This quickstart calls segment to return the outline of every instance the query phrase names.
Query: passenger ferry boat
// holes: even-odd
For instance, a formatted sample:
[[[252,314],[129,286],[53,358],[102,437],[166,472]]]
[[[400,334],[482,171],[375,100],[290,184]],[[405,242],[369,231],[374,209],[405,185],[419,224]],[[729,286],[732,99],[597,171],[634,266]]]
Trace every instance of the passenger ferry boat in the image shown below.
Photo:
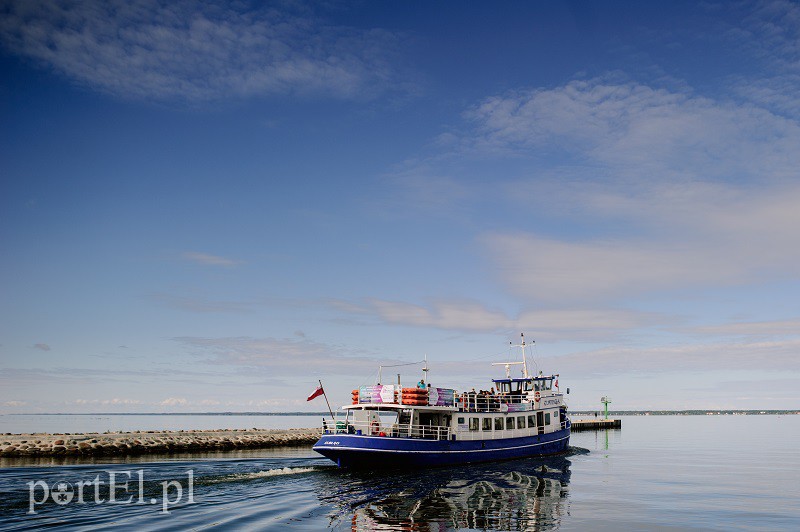
[[[332,426],[323,426],[323,434],[313,449],[343,467],[358,468],[439,466],[557,454],[567,450],[571,426],[563,396],[558,387],[558,374],[529,376],[525,354],[526,344],[522,336],[522,361],[505,363],[507,377],[493,380],[491,391],[470,391],[460,393],[453,389],[430,387],[403,387],[399,384],[363,386],[353,392],[353,403],[342,407],[343,414]],[[510,365],[522,365],[522,376],[511,378]]]

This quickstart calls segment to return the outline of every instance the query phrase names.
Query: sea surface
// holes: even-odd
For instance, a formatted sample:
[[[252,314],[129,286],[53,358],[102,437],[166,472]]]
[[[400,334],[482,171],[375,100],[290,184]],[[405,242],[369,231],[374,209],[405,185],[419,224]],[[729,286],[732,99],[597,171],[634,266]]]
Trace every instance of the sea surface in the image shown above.
[[[126,529],[201,530],[210,529],[385,530],[800,530],[800,416],[623,416],[621,429],[572,433],[570,452],[556,457],[413,471],[345,472],[306,448],[121,459],[77,463],[64,460],[4,461],[0,473],[0,530],[27,530],[34,528],[82,530]],[[282,426],[315,426],[316,417],[284,418]],[[111,475],[115,481],[115,503],[109,503]],[[188,425],[180,428],[210,428]]]

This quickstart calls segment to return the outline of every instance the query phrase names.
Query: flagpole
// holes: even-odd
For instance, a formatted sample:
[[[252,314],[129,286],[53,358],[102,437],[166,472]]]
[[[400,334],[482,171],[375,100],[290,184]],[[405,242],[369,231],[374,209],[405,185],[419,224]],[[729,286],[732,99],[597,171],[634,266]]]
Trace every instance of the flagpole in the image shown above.
[[[323,392],[323,396],[325,397],[326,403],[329,409],[329,411],[331,415],[332,420],[335,426],[335,418],[334,416],[329,402],[323,386],[321,382],[321,380],[319,380],[320,386]]]

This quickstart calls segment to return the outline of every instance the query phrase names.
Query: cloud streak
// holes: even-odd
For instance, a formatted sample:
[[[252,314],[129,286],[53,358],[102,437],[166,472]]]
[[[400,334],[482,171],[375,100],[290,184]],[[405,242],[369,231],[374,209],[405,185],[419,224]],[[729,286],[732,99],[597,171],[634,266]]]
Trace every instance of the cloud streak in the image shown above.
[[[326,24],[299,6],[296,13],[267,7],[244,11],[241,4],[203,3],[186,0],[166,3],[148,0],[130,2],[110,0],[106,2],[3,2],[3,16],[0,20],[0,41],[10,51],[45,65],[82,85],[124,98],[201,101],[266,94],[317,93],[344,98],[351,98],[385,90],[397,81],[388,61],[400,37],[387,31],[375,30],[364,31]]]
[[[502,311],[488,308],[477,301],[457,300],[436,300],[426,304],[415,304],[406,302],[372,299],[360,304],[338,305],[341,310],[357,314],[374,316],[389,324],[468,332],[480,332],[515,333],[522,330],[538,340],[552,342],[568,339],[572,340],[595,341],[616,338],[633,329],[659,323],[668,323],[671,319],[651,313],[609,309],[576,308],[572,309],[526,310],[513,317]]]
[[[271,375],[283,375],[292,374],[312,368],[321,373],[340,375],[350,375],[363,372],[365,367],[372,369],[382,363],[388,363],[385,359],[373,358],[343,347],[319,343],[303,338],[279,339],[275,338],[231,337],[216,338],[194,337],[176,337],[175,341],[181,344],[194,354],[205,358],[208,363],[226,366],[253,368],[268,368]]]
[[[111,399],[77,399],[73,402],[78,405],[92,405],[115,406],[125,406],[140,405],[144,403],[141,400],[124,398],[113,398]]]
[[[182,253],[181,257],[185,260],[199,264],[206,265],[231,267],[242,263],[241,261],[200,252],[188,251]]]
[[[800,201],[800,185],[777,186],[756,190],[723,185],[685,184],[679,197],[669,194],[675,190],[659,186],[638,197],[605,195],[601,201],[588,199],[582,203],[587,220],[614,205],[614,216],[633,229],[629,232],[578,239],[560,239],[532,233],[514,232],[482,233],[480,240],[503,279],[513,291],[529,298],[554,302],[583,302],[620,299],[678,289],[754,285],[769,281],[796,279],[796,265],[800,259],[800,236],[793,228],[800,226],[800,212],[795,207]],[[584,198],[572,198],[579,203]]]
[[[770,337],[793,336],[800,336],[800,318],[772,321],[744,322],[735,322],[718,325],[711,325],[694,327],[686,331],[694,334],[711,335],[754,336]]]
[[[668,372],[770,371],[781,372],[800,372],[800,358],[796,356],[800,345],[800,339],[794,339],[687,344],[654,347],[636,348],[611,347],[589,352],[577,353],[552,358],[548,362],[562,373],[578,378],[625,374],[658,375]]]

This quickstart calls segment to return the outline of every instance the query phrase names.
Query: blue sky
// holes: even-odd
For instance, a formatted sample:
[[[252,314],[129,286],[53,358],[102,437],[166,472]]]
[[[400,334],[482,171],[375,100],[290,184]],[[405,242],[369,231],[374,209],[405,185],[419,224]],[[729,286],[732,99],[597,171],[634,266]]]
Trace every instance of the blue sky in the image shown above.
[[[800,5],[794,2],[343,2],[315,3],[1,2],[0,33],[0,412],[287,411],[325,408],[304,399],[321,377],[333,403],[349,401],[349,389],[376,381],[378,366],[429,360],[434,385],[485,388],[521,331],[532,341],[537,369],[560,374],[572,409],[598,408],[601,395],[611,395],[614,408],[800,408]],[[420,378],[418,366],[401,368],[406,382]]]

